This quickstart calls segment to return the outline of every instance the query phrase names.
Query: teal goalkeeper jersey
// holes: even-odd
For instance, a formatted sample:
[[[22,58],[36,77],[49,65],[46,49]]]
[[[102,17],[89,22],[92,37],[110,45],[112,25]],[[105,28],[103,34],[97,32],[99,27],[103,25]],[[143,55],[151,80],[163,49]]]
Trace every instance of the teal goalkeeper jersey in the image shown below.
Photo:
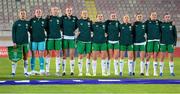
[[[45,19],[41,18],[39,18],[35,17],[31,19],[30,22],[30,30],[31,38],[31,42],[40,42],[45,41],[46,36],[45,33],[46,31],[45,30],[47,27],[47,23]]]

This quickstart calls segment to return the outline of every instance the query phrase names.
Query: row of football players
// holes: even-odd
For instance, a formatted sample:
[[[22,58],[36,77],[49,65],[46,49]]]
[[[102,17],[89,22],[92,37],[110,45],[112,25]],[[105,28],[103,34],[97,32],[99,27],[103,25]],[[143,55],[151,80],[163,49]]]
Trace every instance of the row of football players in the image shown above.
[[[12,30],[12,37],[14,46],[19,45],[23,46],[24,66],[24,74],[27,78],[29,76],[28,71],[28,53],[27,55],[29,49],[28,32],[30,33],[30,46],[32,55],[31,56],[31,73],[32,75],[36,74],[35,67],[35,53],[38,52],[40,67],[40,74],[43,75],[43,74],[50,75],[49,72],[52,53],[55,49],[56,58],[55,56],[56,72],[56,76],[66,75],[66,62],[67,52],[69,52],[70,58],[70,75],[74,75],[74,71],[75,61],[74,57],[75,49],[75,45],[77,43],[79,76],[82,76],[83,57],[86,57],[86,76],[91,76],[90,71],[91,63],[93,76],[96,76],[97,57],[100,56],[101,60],[102,75],[105,76],[110,75],[110,60],[114,60],[114,71],[115,75],[123,76],[124,58],[125,51],[127,51],[128,59],[128,71],[130,76],[135,75],[135,64],[137,56],[137,52],[140,52],[140,75],[144,75],[149,76],[149,70],[150,58],[153,54],[153,62],[154,76],[158,76],[157,70],[158,68],[158,54],[160,51],[160,76],[163,76],[164,59],[167,51],[169,55],[169,61],[170,75],[175,77],[174,70],[173,54],[177,39],[176,28],[171,19],[170,14],[166,13],[164,16],[163,21],[158,21],[156,12],[151,12],[150,17],[146,22],[143,22],[143,16],[140,12],[136,14],[136,21],[132,24],[128,15],[123,16],[123,22],[121,23],[117,20],[117,16],[115,12],[110,14],[110,19],[104,22],[103,14],[97,14],[96,18],[96,22],[93,23],[88,17],[88,13],[85,9],[81,13],[81,18],[79,19],[75,16],[72,15],[73,12],[71,7],[66,8],[65,15],[59,17],[59,9],[56,7],[52,7],[49,15],[46,19],[42,18],[42,13],[43,13],[41,9],[36,9],[34,13],[35,17],[31,18],[30,21],[27,21],[26,12],[24,9],[19,12],[19,19],[14,22]],[[12,75],[14,78],[16,69],[17,63],[12,61]],[[63,51],[62,64],[62,75],[60,72],[60,68],[61,62],[60,57],[60,53],[61,49]],[[48,53],[44,62],[44,52],[47,49]],[[89,62],[92,56],[92,63]],[[48,39],[45,41],[46,37]]]

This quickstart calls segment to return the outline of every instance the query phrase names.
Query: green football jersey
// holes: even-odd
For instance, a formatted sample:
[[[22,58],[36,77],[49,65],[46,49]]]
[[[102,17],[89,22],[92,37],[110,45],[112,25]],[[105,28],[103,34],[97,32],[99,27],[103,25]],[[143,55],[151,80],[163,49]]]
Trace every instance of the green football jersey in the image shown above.
[[[106,41],[105,32],[106,34],[106,27],[105,22],[96,22],[92,25],[93,37],[93,42],[96,43],[105,43]]]
[[[91,40],[91,33],[92,25],[92,21],[91,21],[88,19],[79,19],[77,22],[77,26],[79,30],[80,33],[78,37],[77,36],[77,40],[85,42],[90,42]]]
[[[134,43],[141,43],[146,41],[145,37],[146,31],[146,25],[142,22],[136,21],[135,23],[134,21],[133,28],[133,33],[134,39]]]
[[[29,27],[29,21],[23,20],[16,20],[18,21],[14,22],[12,29],[12,37],[13,43],[20,44],[18,45],[24,44],[28,44],[28,33],[30,25]]]
[[[60,17],[56,16],[50,16],[46,18],[47,22],[47,38],[51,38],[55,39],[56,38],[61,38],[61,34],[60,30],[61,30],[62,19]]]
[[[46,35],[45,34],[45,30],[47,27],[47,21],[45,19],[41,18],[40,18],[35,17],[31,19],[30,22],[30,27],[31,41],[34,42],[40,42],[45,41]]]
[[[160,39],[160,23],[162,23],[158,20],[148,20],[145,22],[146,26],[147,40],[155,40],[159,41]]]
[[[76,16],[71,16],[69,17],[65,15],[63,16],[62,17],[62,27],[63,35],[70,36],[74,36],[75,35],[74,32],[77,28],[77,20],[78,20]]]
[[[114,20],[107,20],[106,23],[107,32],[108,36],[108,40],[113,41],[119,41],[119,37],[120,27],[120,22],[117,20],[112,21]]]
[[[176,45],[177,39],[177,33],[175,25],[172,24],[172,22],[162,22],[160,26],[161,34],[161,39],[160,43],[165,44],[171,44]]]
[[[120,44],[125,45],[129,45],[133,44],[133,29],[131,23],[123,23],[122,25],[121,23],[120,36]]]

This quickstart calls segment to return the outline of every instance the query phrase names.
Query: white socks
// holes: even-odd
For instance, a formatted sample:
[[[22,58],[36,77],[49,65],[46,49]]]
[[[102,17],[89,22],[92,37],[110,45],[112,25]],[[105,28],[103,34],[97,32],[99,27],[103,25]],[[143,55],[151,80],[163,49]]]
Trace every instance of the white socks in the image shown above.
[[[142,60],[140,63],[140,73],[144,73],[144,68],[145,64]]]
[[[129,73],[132,73],[133,71],[133,60],[128,60],[128,69]]]
[[[101,62],[102,74],[103,76],[105,74],[106,68],[106,60],[102,59]]]
[[[160,73],[163,73],[164,63],[165,62],[160,62]]]
[[[82,73],[83,61],[82,59],[79,59],[78,62],[79,73]]]
[[[60,57],[56,57],[56,72],[59,72],[60,70],[60,63],[61,65]]]
[[[28,71],[28,60],[25,60],[24,63],[24,73],[27,73]]]
[[[56,57],[55,64],[56,62],[56,72],[59,72],[60,70],[60,64],[61,60],[60,62],[60,57]],[[50,64],[51,58],[50,57],[46,57],[46,72],[49,72],[50,68]]]
[[[75,63],[74,65],[75,61],[76,60],[70,60],[70,70],[73,74],[74,72],[74,67]]]
[[[90,67],[90,60],[88,59],[86,59],[86,73],[89,73]]]
[[[146,65],[146,76],[150,75],[149,74],[149,66],[150,62],[148,60],[145,65]]]
[[[132,64],[132,72],[135,73],[136,63],[136,61],[133,61]]]
[[[157,62],[153,62],[154,74],[154,76],[157,76],[157,72],[158,64]]]
[[[107,59],[106,61],[107,63],[107,68],[106,66],[107,70],[107,75],[110,75],[110,61],[112,61]]]
[[[118,75],[118,60],[114,60],[114,69],[115,75]]]
[[[92,68],[94,77],[96,74],[97,61],[98,60],[93,60],[92,63]]]
[[[46,57],[46,72],[49,72],[50,66],[50,62],[51,58],[50,57]]]
[[[120,60],[119,67],[120,65],[120,72],[123,73],[124,61],[125,60]]]
[[[16,73],[17,62],[12,62],[12,73],[16,74],[14,73]]]
[[[169,62],[170,73],[174,73],[174,62]]]
[[[64,72],[66,72],[66,59],[63,59],[62,64],[63,73]]]
[[[18,62],[12,62],[12,73],[16,74],[14,73],[16,73],[17,63]],[[25,60],[24,63],[24,73],[27,73],[28,71],[28,60]]]

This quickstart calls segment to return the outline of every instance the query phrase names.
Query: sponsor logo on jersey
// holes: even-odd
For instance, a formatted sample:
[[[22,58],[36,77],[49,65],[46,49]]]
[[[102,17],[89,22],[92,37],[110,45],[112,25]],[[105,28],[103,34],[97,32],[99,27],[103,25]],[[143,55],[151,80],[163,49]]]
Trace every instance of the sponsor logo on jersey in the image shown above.
[[[142,29],[145,29],[145,25],[142,25]]]
[[[90,22],[88,22],[88,27],[90,27]]]
[[[58,25],[60,21],[57,19],[57,23]]]
[[[103,29],[105,29],[105,25],[102,25]]]
[[[133,27],[129,26],[129,30],[132,30],[132,28]]]
[[[156,25],[159,25],[158,21],[156,21]]]
[[[26,29],[28,29],[28,24],[26,24]]]
[[[42,26],[44,26],[44,21],[40,22],[42,23]]]
[[[170,30],[172,30],[172,26],[171,25],[169,26]]]

